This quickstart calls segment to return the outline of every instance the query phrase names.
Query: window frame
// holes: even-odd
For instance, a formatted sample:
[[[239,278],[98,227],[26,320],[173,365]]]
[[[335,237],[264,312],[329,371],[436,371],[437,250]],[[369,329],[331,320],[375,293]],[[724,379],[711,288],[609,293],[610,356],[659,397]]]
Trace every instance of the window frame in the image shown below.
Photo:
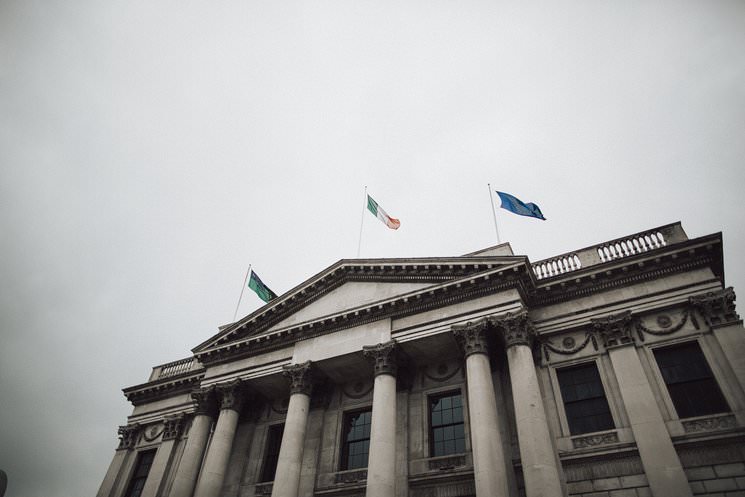
[[[285,422],[267,424],[261,468],[259,474],[258,483],[269,483],[274,481],[279,454],[284,433]],[[267,475],[265,474],[268,470],[266,465],[269,461],[270,452],[270,444],[272,433],[276,433],[277,430],[281,430],[281,434],[279,438],[279,445],[277,450],[276,459],[273,464],[274,466],[274,474],[271,479],[267,479]]]
[[[444,457],[464,454],[469,451],[469,433],[467,427],[467,419],[468,415],[466,405],[466,398],[461,388],[455,388],[449,387],[445,389],[425,393],[425,407],[427,423],[427,448],[426,457],[431,458]],[[460,407],[461,411],[462,419],[460,423],[451,423],[434,427],[432,421],[432,404],[434,399],[440,399],[454,396],[459,394],[461,403]],[[434,432],[435,428],[442,428],[458,425],[463,425],[463,451],[437,455],[434,454],[435,448],[435,437]]]
[[[135,481],[142,480],[142,486],[139,490],[139,494],[134,497],[140,497],[144,489],[151,471],[157,452],[157,448],[153,448],[151,447],[138,451],[136,456],[125,492],[123,497],[132,497],[132,492],[134,491]],[[152,458],[149,463],[146,473],[141,477],[137,476],[142,460],[145,455],[152,455]]]
[[[372,405],[368,405],[366,406],[361,406],[342,411],[340,426],[339,437],[339,450],[338,471],[346,471],[363,470],[367,468],[369,464],[369,446],[372,433],[370,435],[366,440],[368,441],[368,460],[366,465],[363,467],[348,468],[348,446],[347,431],[345,428],[347,425],[347,420],[352,416],[368,412],[370,413],[370,428],[372,423]],[[361,441],[366,439],[360,439],[354,441]]]
[[[599,433],[611,431],[618,429],[618,425],[609,393],[602,369],[597,357],[591,360],[586,360],[562,364],[554,366],[552,375],[555,382],[554,386],[557,398],[560,404],[562,428],[569,437],[584,436],[593,433]],[[560,371],[593,366],[593,364],[598,376],[599,383],[603,393],[603,397],[607,406],[611,424],[609,428],[593,431],[586,431],[576,433],[572,432],[567,406],[568,401],[564,398],[559,377]],[[576,401],[569,401],[570,404]]]
[[[655,343],[646,347],[647,358],[656,379],[658,389],[669,414],[669,419],[674,420],[682,420],[711,417],[732,413],[733,405],[728,393],[728,385],[722,377],[715,361],[713,361],[707,345],[699,335],[695,337],[687,337],[680,339],[671,341]],[[696,344],[702,355],[705,364],[708,368],[712,379],[718,388],[728,410],[709,414],[699,414],[687,417],[681,417],[675,404],[667,384],[665,380],[655,354],[655,350],[684,346],[691,343]]]

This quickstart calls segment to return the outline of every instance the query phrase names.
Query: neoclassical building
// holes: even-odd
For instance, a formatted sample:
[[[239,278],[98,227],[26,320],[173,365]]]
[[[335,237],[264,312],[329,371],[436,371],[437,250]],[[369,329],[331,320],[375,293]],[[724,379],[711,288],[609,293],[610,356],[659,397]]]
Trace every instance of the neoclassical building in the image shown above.
[[[721,233],[689,239],[678,222],[533,263],[504,244],[458,257],[341,260],[196,346],[191,357],[154,367],[147,382],[123,390],[135,409],[119,431],[120,441],[97,497],[469,497],[641,497],[744,496],[745,492],[745,329],[735,309],[735,291],[725,286]]]

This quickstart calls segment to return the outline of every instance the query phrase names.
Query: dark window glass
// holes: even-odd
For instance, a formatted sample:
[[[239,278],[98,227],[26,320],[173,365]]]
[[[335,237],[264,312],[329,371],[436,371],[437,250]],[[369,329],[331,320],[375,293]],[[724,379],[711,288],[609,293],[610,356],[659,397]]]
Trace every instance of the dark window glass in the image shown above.
[[[462,399],[461,393],[450,393],[430,398],[430,453],[432,457],[465,452],[465,440]]]
[[[570,433],[574,435],[612,429],[614,425],[607,400],[605,396],[601,380],[595,362],[578,366],[566,368],[557,370],[557,375],[563,400]]]
[[[274,480],[284,428],[283,424],[269,426],[265,451],[264,464],[261,475],[261,482],[269,482]]]
[[[656,349],[654,354],[676,410],[680,418],[684,418],[730,411],[728,406],[697,342],[689,342],[684,344]]]
[[[343,429],[344,440],[342,449],[341,470],[348,470],[367,467],[370,441],[371,410],[345,413]]]
[[[156,450],[151,450],[149,451],[141,452],[138,457],[134,473],[130,482],[126,497],[140,497],[153,461]]]

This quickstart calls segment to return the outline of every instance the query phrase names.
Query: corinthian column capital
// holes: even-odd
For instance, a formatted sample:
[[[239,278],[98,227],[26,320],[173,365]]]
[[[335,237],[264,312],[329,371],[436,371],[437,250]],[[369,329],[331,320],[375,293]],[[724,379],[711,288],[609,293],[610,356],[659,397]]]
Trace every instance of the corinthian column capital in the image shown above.
[[[625,311],[620,313],[608,316],[604,318],[592,319],[591,324],[593,328],[600,336],[604,347],[608,348],[618,346],[629,344],[634,344],[634,340],[632,328],[633,318],[630,311]]]
[[[374,363],[374,375],[377,376],[382,374],[386,374],[396,376],[398,367],[397,363],[396,342],[392,339],[391,341],[371,346],[363,346],[363,355]]]
[[[201,415],[212,416],[215,411],[215,396],[213,387],[209,387],[207,388],[200,388],[191,392],[191,397],[195,406],[195,415]]]
[[[524,309],[517,312],[509,312],[501,316],[490,317],[489,320],[496,329],[501,332],[505,342],[505,347],[508,348],[519,345],[523,345],[530,346],[535,336],[535,331],[526,311]]]
[[[231,409],[239,413],[244,400],[245,395],[242,389],[242,382],[238,379],[225,383],[216,385],[216,389],[220,403],[220,409]]]
[[[737,324],[741,322],[740,318],[735,309],[735,304],[736,296],[732,286],[718,291],[689,297],[689,303],[700,312],[708,325],[712,328],[716,328],[733,324]]]
[[[301,364],[287,365],[283,366],[283,375],[290,381],[290,391],[291,395],[297,393],[302,393],[309,396],[311,395],[313,383],[312,384],[313,377],[311,365],[312,365],[311,361],[307,361]]]
[[[452,331],[466,358],[471,355],[479,353],[488,355],[488,347],[486,331],[489,325],[487,319],[483,319],[475,322],[468,322],[463,325],[456,325],[452,327]]]
[[[139,436],[141,432],[141,426],[136,423],[131,425],[120,426],[118,429],[118,433],[120,440],[117,450],[121,450],[126,449],[126,450],[133,449],[136,445],[139,439]]]

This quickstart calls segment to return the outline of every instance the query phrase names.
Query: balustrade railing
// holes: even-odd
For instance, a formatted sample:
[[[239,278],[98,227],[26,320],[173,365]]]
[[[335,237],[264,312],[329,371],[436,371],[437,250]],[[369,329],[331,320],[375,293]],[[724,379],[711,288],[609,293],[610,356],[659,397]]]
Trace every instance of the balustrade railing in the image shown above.
[[[572,272],[582,268],[600,264],[661,248],[673,243],[683,241],[688,239],[680,224],[675,223],[596,245],[579,250],[533,263],[532,268],[536,278],[540,280]]]
[[[175,376],[199,368],[199,362],[193,357],[187,358],[171,362],[158,366],[154,367],[149,381]]]

